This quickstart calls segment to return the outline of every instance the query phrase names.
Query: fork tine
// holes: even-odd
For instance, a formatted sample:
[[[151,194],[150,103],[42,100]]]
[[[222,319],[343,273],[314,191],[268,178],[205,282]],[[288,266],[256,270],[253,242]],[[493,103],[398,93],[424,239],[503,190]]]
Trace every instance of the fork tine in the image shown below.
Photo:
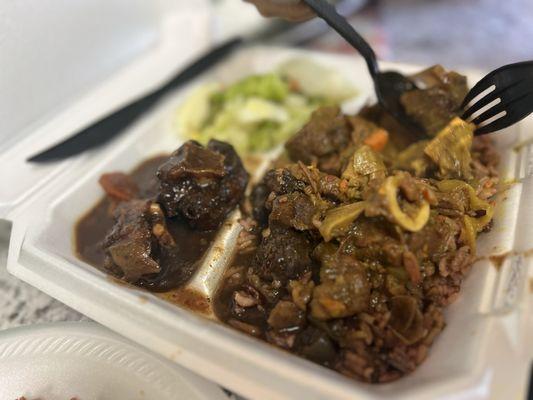
[[[498,98],[498,93],[494,93],[497,91],[492,91],[473,104],[463,112],[462,117],[463,120],[467,120],[470,116],[474,114],[482,108]]]
[[[463,108],[478,95],[491,86],[495,85],[497,90],[501,83],[503,83],[507,86],[515,80],[529,79],[533,78],[532,73],[533,60],[531,61],[520,62],[503,66],[491,72],[477,82],[464,99],[461,108]],[[514,78],[513,81],[509,81],[510,77]]]
[[[524,81],[520,80],[509,85],[510,86],[500,88],[496,87],[496,89],[486,95],[466,109],[462,116],[463,119],[466,119],[499,97],[502,97],[512,89]]]
[[[512,123],[510,124],[505,117],[496,120],[489,124],[475,130],[474,135],[478,136],[486,134],[500,130],[512,125]]]
[[[499,112],[494,109],[498,109],[498,106],[503,103],[503,107],[501,107],[500,112],[504,110],[511,111],[511,105],[525,96],[529,94],[533,93],[533,79],[528,80],[520,80],[508,86],[497,91],[498,93],[494,96],[494,100],[500,97],[501,102],[490,108],[471,121],[476,124],[493,116]],[[474,104],[471,108],[475,108],[478,110],[482,108],[477,106],[479,102],[486,102],[485,106],[491,102],[489,100],[488,103],[484,98]],[[465,113],[466,114],[470,113],[470,109]]]
[[[501,102],[500,103],[492,107],[471,121],[471,122],[477,126],[481,124],[482,122],[487,120],[506,110],[506,104],[505,104]]]
[[[514,124],[527,116],[533,112],[533,93],[529,93],[508,103],[504,104],[501,103],[497,106],[508,106],[507,114],[482,127],[476,129],[475,134],[480,135],[503,129]],[[497,115],[498,113],[493,114]]]
[[[487,75],[475,84],[465,97],[461,105],[461,109],[465,108],[473,99],[494,84],[492,79],[494,75],[495,75],[497,71],[493,71]]]

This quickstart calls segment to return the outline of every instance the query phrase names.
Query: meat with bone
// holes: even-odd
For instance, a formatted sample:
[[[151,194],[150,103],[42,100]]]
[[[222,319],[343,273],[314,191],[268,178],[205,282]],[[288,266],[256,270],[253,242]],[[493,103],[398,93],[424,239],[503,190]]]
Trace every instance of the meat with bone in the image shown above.
[[[157,250],[160,245],[168,246],[174,244],[169,241],[165,226],[160,223],[152,224],[153,214],[158,208],[156,204],[146,200],[133,200],[126,202],[121,202],[114,211],[115,224],[105,239],[103,245],[106,255],[105,265],[108,270],[114,273],[128,282],[134,283],[139,280],[142,276],[160,273],[160,266],[156,259]],[[159,235],[153,234],[156,229]]]
[[[217,228],[241,200],[248,181],[248,176],[238,156],[231,145],[211,139],[207,147],[203,147],[199,143],[192,141],[187,142],[171,155],[167,162],[160,167],[157,173],[160,183],[161,194],[158,198],[169,217],[180,216],[188,222],[191,227],[206,230]]]

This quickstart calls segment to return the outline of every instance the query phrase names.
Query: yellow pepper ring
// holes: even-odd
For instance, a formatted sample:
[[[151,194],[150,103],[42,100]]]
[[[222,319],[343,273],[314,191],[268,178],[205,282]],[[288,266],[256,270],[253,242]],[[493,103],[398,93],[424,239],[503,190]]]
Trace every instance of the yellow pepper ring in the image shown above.
[[[413,232],[419,231],[423,228],[429,219],[430,211],[430,207],[427,201],[423,200],[419,210],[416,215],[412,217],[403,212],[401,209],[397,199],[398,189],[398,177],[394,176],[386,178],[384,185],[385,195],[391,212],[397,224],[406,230]]]

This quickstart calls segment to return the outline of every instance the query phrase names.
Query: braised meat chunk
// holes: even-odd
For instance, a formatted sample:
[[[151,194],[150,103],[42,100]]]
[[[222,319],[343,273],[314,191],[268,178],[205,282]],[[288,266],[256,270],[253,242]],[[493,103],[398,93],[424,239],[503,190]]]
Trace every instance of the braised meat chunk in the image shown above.
[[[290,156],[293,161],[301,161],[309,165],[316,162],[320,170],[328,173],[335,174],[339,172],[342,166],[341,153],[350,144],[350,128],[345,116],[341,114],[339,108],[335,107],[325,107],[319,109],[313,113],[309,122],[293,137],[287,142],[285,146]]]
[[[410,91],[403,94],[401,98],[401,102],[407,114],[425,130],[428,135],[433,136],[446,126],[448,122],[458,114],[462,102],[468,91],[466,77],[452,71],[449,72],[445,70],[441,66],[437,65],[413,76],[412,79],[420,89]]]
[[[118,172],[101,175],[100,183],[107,196],[77,225],[77,249],[82,258],[101,269],[128,282],[155,292],[165,292],[179,287],[188,281],[197,269],[205,253],[211,244],[218,227],[242,199],[248,178],[240,159],[230,145],[212,139],[206,148],[195,142],[187,142],[169,157],[156,157],[147,161],[130,174]]]
[[[252,192],[252,215],[246,216],[238,242],[248,245],[239,248],[233,266],[214,303],[218,317],[235,328],[356,379],[374,383],[389,382],[413,371],[425,360],[431,345],[445,326],[443,309],[458,297],[462,283],[475,260],[477,236],[490,229],[494,210],[493,197],[498,180],[498,156],[489,138],[473,138],[474,126],[456,115],[466,91],[466,80],[461,75],[435,67],[411,77],[418,88],[404,94],[401,100],[406,112],[428,135],[416,139],[380,106],[367,107],[357,116],[344,116],[337,107],[317,109],[308,123],[285,145],[290,160],[275,163]]]
[[[191,227],[205,230],[217,228],[223,221],[229,212],[235,208],[242,198],[248,181],[248,175],[232,146],[212,139],[206,148],[193,141],[187,142],[171,155],[167,162],[160,167],[157,173],[160,183],[161,192],[159,197],[160,201],[169,217],[180,216],[189,223]]]
[[[266,223],[268,218],[269,212],[267,208],[272,201],[273,196],[286,194],[298,191],[302,192],[306,186],[305,182],[298,179],[294,176],[285,168],[268,170],[261,182],[254,187],[251,194],[252,209],[254,218],[262,225]]]
[[[114,216],[115,224],[105,239],[103,245],[107,255],[106,262],[106,268],[128,282],[136,283],[143,275],[156,274],[161,270],[158,262],[153,258],[158,243],[152,232],[152,225],[150,221],[150,201],[142,200],[133,200],[121,204],[116,208]]]
[[[364,266],[353,257],[341,254],[323,256],[320,274],[320,284],[314,288],[310,305],[311,309],[311,316],[319,320],[328,320],[334,318],[347,317],[366,310],[369,306],[371,286],[366,273]]]
[[[297,279],[307,272],[311,270],[312,264],[311,255],[313,248],[312,242],[305,233],[301,233],[289,228],[276,228],[271,231],[269,235],[263,239],[258,249],[252,264],[252,271],[264,280],[281,282],[285,285],[291,279]]]
[[[125,202],[121,202],[114,211],[114,225],[104,240],[103,247],[106,255],[105,262],[105,268],[115,275],[131,283],[137,283],[142,277],[158,275],[161,271],[161,261],[176,251],[176,242],[168,228],[166,218],[159,204],[149,200],[133,200]]]

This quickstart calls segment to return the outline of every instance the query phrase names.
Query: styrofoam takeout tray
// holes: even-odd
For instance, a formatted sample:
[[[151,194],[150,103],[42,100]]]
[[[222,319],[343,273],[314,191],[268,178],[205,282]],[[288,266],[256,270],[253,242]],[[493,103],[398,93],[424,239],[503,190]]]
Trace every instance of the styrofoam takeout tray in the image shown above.
[[[138,346],[134,343],[93,322],[77,322],[34,325],[7,330],[0,332],[0,399],[17,399],[23,396],[28,399],[45,399],[114,400],[118,399],[133,400],[229,400],[221,388]]]
[[[464,283],[460,298],[446,310],[447,327],[436,341],[426,362],[412,374],[392,383],[381,385],[370,385],[358,382],[240,333],[213,320],[213,315],[201,316],[166,302],[146,292],[114,282],[97,270],[76,258],[73,252],[72,237],[74,224],[103,194],[97,183],[99,175],[107,171],[130,170],[145,158],[175,149],[183,142],[172,130],[174,110],[192,86],[206,80],[231,81],[251,73],[270,70],[285,59],[296,56],[310,57],[334,68],[354,82],[361,92],[358,100],[346,105],[351,112],[371,97],[371,84],[364,64],[361,59],[276,48],[257,47],[245,49],[164,102],[132,127],[128,133],[98,153],[73,165],[8,216],[15,221],[9,253],[8,268],[11,273],[104,325],[211,380],[252,399],[284,399],[297,398],[320,399],[422,399],[453,395],[457,398],[486,398],[487,390],[494,390],[496,377],[506,376],[506,386],[514,395],[523,390],[527,369],[527,310],[526,293],[527,271],[530,261],[525,252],[533,246],[533,209],[533,145],[526,144],[516,151],[512,147],[533,137],[533,124],[530,120],[495,136],[502,155],[502,179],[515,182],[500,197],[492,231],[482,236],[478,246],[478,255],[512,253],[498,270],[488,259],[478,261]],[[222,230],[190,285],[208,296],[212,295],[231,256],[232,245],[239,230],[234,213],[231,227]],[[420,67],[400,65],[385,65],[408,73]],[[475,82],[480,74],[468,73],[470,82]],[[508,365],[503,372],[498,372],[502,365]],[[263,167],[269,162],[266,156]]]

